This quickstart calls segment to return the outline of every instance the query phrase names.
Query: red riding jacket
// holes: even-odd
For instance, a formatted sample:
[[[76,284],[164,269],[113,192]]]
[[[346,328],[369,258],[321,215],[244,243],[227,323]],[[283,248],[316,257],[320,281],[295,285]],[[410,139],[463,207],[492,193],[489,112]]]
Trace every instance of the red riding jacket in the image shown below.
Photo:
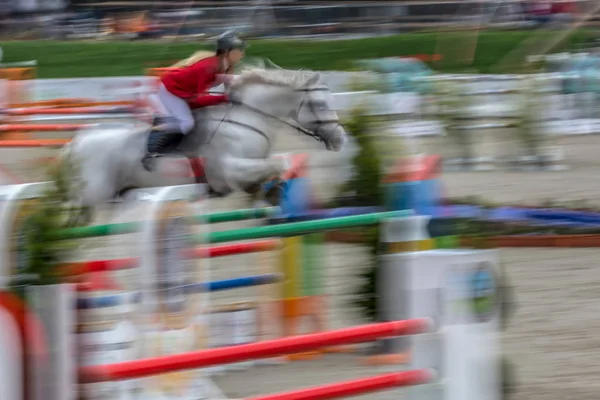
[[[208,89],[218,84],[218,74],[222,73],[219,58],[215,56],[203,59],[192,65],[176,70],[170,71],[162,75],[161,81],[167,90],[174,95],[186,100],[189,104],[191,108],[200,108],[218,104],[228,102],[228,98],[226,94],[218,95],[212,95],[207,93]]]

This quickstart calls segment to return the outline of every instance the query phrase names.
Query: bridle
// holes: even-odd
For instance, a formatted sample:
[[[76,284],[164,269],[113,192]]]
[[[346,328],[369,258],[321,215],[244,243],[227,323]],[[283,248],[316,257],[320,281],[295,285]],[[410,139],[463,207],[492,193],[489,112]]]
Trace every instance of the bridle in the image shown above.
[[[299,118],[302,108],[306,103],[315,119],[307,122],[310,125],[315,125],[319,127],[323,125],[336,124],[336,127],[342,125],[338,117],[324,120],[319,119],[313,103],[303,98],[294,114],[291,118],[296,124],[291,123],[281,118],[266,112],[241,101],[232,96],[230,99],[230,104],[241,106],[245,108],[261,115],[280,122],[317,141],[324,143],[327,149],[331,151],[330,144],[324,138],[318,135],[319,129],[314,131],[302,127]],[[227,113],[223,119],[219,119],[220,123],[224,122],[242,126],[248,129],[256,132],[263,136],[269,143],[269,147],[271,146],[269,137],[265,133],[253,126],[237,121],[232,120],[227,117],[229,113]],[[295,92],[303,92],[307,93],[317,91],[329,91],[329,88],[322,86],[316,86],[314,87],[308,87],[300,89],[296,89]],[[209,143],[218,129],[217,128],[211,137]],[[333,110],[326,110],[329,112],[333,112]]]
[[[298,107],[295,117],[291,118],[298,123],[294,127],[300,132],[320,142],[324,142],[328,150],[330,150],[330,144],[326,142],[321,136],[316,133],[322,125],[336,124],[336,127],[342,125],[338,117],[322,120],[318,119],[315,107],[312,101],[307,101],[303,98]],[[298,119],[303,106],[306,102],[310,111],[315,118],[316,119],[308,121],[308,124],[317,126],[317,130],[313,131],[304,128],[300,126],[301,124]],[[322,86],[316,86],[295,90],[298,92],[306,92],[306,93],[318,91],[329,91],[329,88]],[[333,113],[332,109],[325,112]]]

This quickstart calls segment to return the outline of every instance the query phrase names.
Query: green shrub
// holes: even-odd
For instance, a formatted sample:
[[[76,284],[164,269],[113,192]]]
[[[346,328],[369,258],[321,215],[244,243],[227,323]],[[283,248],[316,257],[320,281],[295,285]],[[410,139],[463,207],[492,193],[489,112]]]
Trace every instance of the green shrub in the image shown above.
[[[352,161],[352,175],[348,181],[341,185],[338,195],[331,206],[338,207],[367,206],[384,206],[384,192],[381,184],[384,172],[381,155],[375,143],[376,138],[372,131],[372,124],[364,109],[359,107],[353,110],[344,125],[347,132],[356,142],[358,146],[358,150]],[[376,226],[368,229],[361,228],[360,233],[366,238],[365,243],[370,253],[370,263],[364,272],[360,274],[360,285],[356,288],[354,304],[361,309],[365,317],[372,320],[376,315],[376,304],[375,289],[376,275],[379,263],[378,253],[379,239],[379,227]]]
[[[381,158],[374,141],[374,137],[370,131],[370,122],[363,109],[357,108],[351,112],[351,116],[344,124],[346,131],[355,141],[358,146],[358,150],[352,161],[352,177],[340,187],[334,206],[338,207],[343,206],[383,206],[384,202],[384,193],[381,183],[383,175],[383,170]]]
[[[23,296],[25,287],[29,285],[40,285],[55,284],[63,281],[63,277],[57,268],[61,263],[65,263],[76,245],[71,241],[57,241],[53,239],[57,230],[68,228],[69,218],[73,212],[80,212],[77,207],[68,206],[66,202],[68,195],[66,182],[72,181],[71,175],[61,168],[56,168],[49,172],[49,181],[53,183],[38,200],[25,203],[21,221],[21,231],[14,234],[19,234],[15,255],[21,263],[15,271],[11,285],[16,293]]]

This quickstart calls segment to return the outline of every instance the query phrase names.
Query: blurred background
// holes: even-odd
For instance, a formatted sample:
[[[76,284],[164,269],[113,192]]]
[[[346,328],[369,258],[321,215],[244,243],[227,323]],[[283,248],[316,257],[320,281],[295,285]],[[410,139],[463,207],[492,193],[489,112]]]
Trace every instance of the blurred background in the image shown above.
[[[553,0],[501,1],[310,1],[295,0],[207,1],[110,1],[70,0],[1,0],[0,5],[2,16],[2,34],[4,38],[53,39],[68,39],[72,40],[110,38],[149,40],[176,37],[191,39],[222,32],[228,29],[236,29],[251,37],[300,37],[309,35],[313,38],[360,37],[395,34],[437,28],[450,24],[477,26],[483,22],[488,26],[507,29],[528,29],[555,22],[567,24],[594,9],[596,3],[592,1]],[[598,18],[591,14],[582,27],[595,28]],[[486,22],[477,17],[486,13],[490,18]]]
[[[274,145],[274,153],[307,153],[310,212],[350,207],[390,207],[389,181],[398,178],[393,208],[414,210],[437,220],[451,220],[458,245],[479,249],[498,249],[502,296],[501,345],[501,398],[521,400],[598,400],[600,392],[597,337],[600,321],[597,317],[599,274],[595,271],[600,243],[600,138],[600,2],[589,0],[496,0],[316,1],[306,0],[184,1],[0,0],[0,102],[3,113],[0,128],[0,181],[4,186],[42,181],[58,150],[85,123],[105,123],[126,126],[150,119],[158,74],[198,51],[211,50],[216,35],[235,29],[251,42],[242,66],[316,70],[331,90],[333,103],[350,137],[345,151],[334,153],[294,132]],[[330,303],[314,314],[325,314],[328,327],[341,328],[378,319],[375,274],[380,265],[377,228],[337,230],[318,239],[327,255],[311,261],[324,272],[317,285]],[[309,361],[254,369],[239,365],[231,370],[214,372],[214,380],[229,397],[236,398],[388,372],[395,367],[366,365],[347,353],[329,355]],[[140,236],[128,231],[119,236],[82,240],[66,255],[42,240],[34,267],[44,271],[46,250],[61,263],[139,256]],[[238,256],[210,261],[211,277],[226,280],[280,261],[278,252]],[[256,297],[255,288],[214,294],[215,305],[233,315],[238,305]],[[201,212],[226,212],[248,208],[248,199],[236,193],[224,199],[206,201]],[[102,209],[94,223],[139,221],[145,217],[142,207],[124,205],[119,215]],[[234,220],[209,228],[215,231],[255,227],[258,222]],[[138,282],[132,271],[120,271],[116,276],[127,294]],[[367,399],[398,399],[396,391],[367,395]],[[63,229],[62,222],[39,219],[46,230]],[[215,329],[212,339],[234,345],[239,338],[222,338]],[[53,208],[65,193],[55,193],[47,203]],[[41,214],[52,215],[57,209],[47,208]]]

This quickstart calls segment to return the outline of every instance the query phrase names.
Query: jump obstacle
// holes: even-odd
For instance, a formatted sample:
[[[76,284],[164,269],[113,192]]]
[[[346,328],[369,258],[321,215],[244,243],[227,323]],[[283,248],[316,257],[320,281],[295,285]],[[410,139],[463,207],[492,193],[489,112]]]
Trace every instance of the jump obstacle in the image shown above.
[[[216,246],[192,247],[173,255],[189,263],[192,259],[218,257],[276,250],[281,247],[281,242],[277,239],[266,240]],[[189,293],[208,292],[276,283],[281,281],[282,274],[274,271],[267,266],[264,272],[256,275],[203,283],[193,283],[199,280],[182,282],[181,289]],[[145,258],[152,256],[146,255],[136,258],[109,260],[100,260],[88,262],[72,263],[57,267],[57,273],[66,277],[77,275],[113,271],[121,271],[146,265],[149,261]],[[3,215],[4,221],[12,222],[13,228],[19,225],[18,220],[22,220],[27,213],[25,198],[39,196],[46,185],[42,184],[30,184],[13,187],[6,187],[8,202]],[[90,298],[82,299],[77,303],[86,309],[104,307],[108,304],[118,303],[123,301],[117,293],[113,293],[115,286],[93,280],[79,285],[80,291],[87,292],[86,296],[103,289],[111,291],[110,295],[106,294]],[[110,234],[119,234],[139,232],[144,229],[144,223],[126,223],[113,226],[107,225],[102,229],[91,232],[84,232],[83,237],[105,236],[110,230]],[[243,311],[238,305],[232,305],[229,310],[221,307],[217,310],[222,316],[224,311],[234,314]],[[14,245],[4,239],[5,250],[10,254],[15,252]],[[77,238],[77,230],[72,231],[58,239]],[[215,221],[224,220],[228,213],[218,213],[213,216]],[[142,292],[134,293],[136,302],[144,301]],[[254,215],[267,215],[275,209],[268,208]],[[248,312],[258,312],[258,305],[254,305],[251,309],[246,308]],[[235,219],[239,219],[241,212],[237,211],[230,214]],[[5,265],[14,265],[15,260],[5,259]],[[4,232],[5,238],[11,237],[12,232]],[[8,276],[9,272],[4,271],[1,275]],[[255,317],[251,319],[257,323],[259,318]],[[128,301],[132,301],[133,296],[129,296]],[[189,227],[194,220],[190,219]],[[212,216],[208,215],[209,221]],[[250,320],[248,324],[254,323]]]
[[[410,215],[405,212],[401,212],[383,213],[377,216],[369,215],[361,215],[348,217],[338,218],[334,220],[310,221],[305,221],[280,225],[266,226],[227,232],[202,233],[193,235],[189,235],[188,229],[190,229],[189,219],[197,221],[204,222],[204,224],[212,222],[222,222],[230,220],[242,220],[246,218],[271,216],[276,209],[270,208],[254,210],[241,210],[230,212],[212,214],[207,216],[199,215],[192,218],[182,216],[190,208],[181,203],[181,197],[192,196],[192,192],[190,187],[179,187],[177,188],[167,188],[145,191],[143,195],[137,196],[138,200],[145,199],[152,204],[149,214],[155,216],[149,220],[143,223],[132,223],[107,225],[89,228],[79,228],[62,232],[57,235],[57,239],[73,239],[79,237],[93,237],[98,235],[102,235],[135,232],[141,232],[143,250],[140,258],[136,260],[121,260],[113,262],[105,260],[100,260],[95,263],[77,264],[78,268],[72,269],[70,273],[74,271],[85,271],[89,272],[95,269],[106,270],[113,270],[127,267],[132,268],[133,263],[137,262],[141,267],[143,271],[148,271],[144,273],[141,288],[147,288],[139,291],[143,300],[139,302],[131,302],[131,293],[127,294],[110,293],[109,297],[105,292],[99,297],[93,294],[92,290],[103,289],[106,291],[108,288],[102,286],[102,282],[99,286],[89,285],[92,287],[87,287],[80,285],[80,304],[85,304],[89,305],[93,303],[99,304],[100,300],[104,299],[103,305],[111,304],[111,301],[106,301],[107,298],[112,300],[113,307],[103,308],[105,311],[113,309],[114,315],[110,318],[117,318],[126,319],[128,312],[118,310],[129,304],[129,308],[145,304],[162,304],[156,291],[146,289],[156,287],[156,282],[160,282],[160,271],[165,276],[164,268],[168,265],[186,265],[189,259],[190,248],[193,247],[193,243],[205,243],[210,242],[219,243],[231,240],[243,240],[281,236],[284,240],[296,238],[303,234],[314,234],[319,231],[325,229],[331,229],[377,223],[383,219],[395,217],[402,215]],[[205,306],[208,302],[196,301],[192,301],[192,299],[198,299],[206,295],[211,289],[220,286],[225,287],[229,287],[241,284],[239,279],[237,282],[219,282],[211,284],[201,284],[199,285],[189,284],[185,278],[181,276],[168,284],[175,283],[181,300],[175,302],[183,305],[187,303],[202,304]],[[184,251],[172,253],[176,258],[179,253],[178,262],[169,262],[165,265],[165,258],[160,256],[161,243],[168,242],[172,240],[158,239],[156,235],[164,235],[168,231],[170,235],[174,234],[178,241],[183,240],[185,244],[177,247],[186,249],[188,254]],[[413,248],[424,249],[431,245],[431,239],[427,238],[427,234],[421,229],[415,229],[414,225],[410,231],[420,232],[419,234],[406,237],[413,239],[420,236],[415,247],[409,243],[401,244],[402,241],[396,242],[396,238],[393,245],[386,245],[390,248],[395,248],[404,250]],[[27,186],[19,188],[12,196],[12,200],[34,200],[39,194],[40,186],[34,184],[25,190]],[[419,258],[425,257],[430,258],[429,262],[441,264],[436,260],[445,259],[450,259],[460,257],[465,258],[470,252],[465,250],[461,252],[437,253],[425,254],[426,252],[419,254]],[[415,311],[414,306],[413,309],[399,311],[395,316],[403,314],[402,317],[423,316],[416,311],[422,311],[427,312],[428,310],[422,308]],[[147,350],[141,353],[147,356],[152,354],[148,352],[148,345],[152,342],[149,338],[152,334],[146,333],[142,341],[143,345],[141,347]],[[94,317],[94,308],[89,311],[81,310],[80,315],[86,321],[93,320],[98,317]],[[419,342],[410,343],[409,347],[413,350],[411,361],[419,360],[418,354]],[[430,298],[432,294],[417,296],[417,291],[411,291],[409,286],[409,289],[399,291],[408,296],[413,296]],[[7,221],[6,217],[11,218],[16,217],[17,207],[13,207],[12,212],[12,217],[5,208],[2,215],[3,221]],[[96,332],[92,331],[83,331],[79,335],[98,336],[101,332]],[[133,318],[143,326],[147,326],[148,322],[147,318],[139,318]],[[2,250],[2,254],[15,254],[15,248],[5,249]],[[175,227],[166,228],[165,221],[180,221],[175,223]],[[202,383],[207,387],[213,386],[205,379],[197,381]],[[144,315],[160,313],[156,310],[146,310]],[[138,357],[139,355],[129,354],[128,357],[118,359],[133,359]],[[175,209],[179,210],[176,214],[164,213],[168,210],[172,210]],[[389,354],[393,355],[395,349],[394,346],[389,346]],[[165,332],[165,327],[169,332],[174,330],[164,326],[159,332]],[[429,311],[429,315],[433,315],[439,317],[439,309],[436,313]],[[408,268],[424,269],[424,267],[414,265]],[[410,302],[393,302],[390,304],[410,304]],[[331,393],[331,389],[324,389],[323,393]],[[179,332],[179,337],[183,334],[181,329],[174,329]],[[166,275],[174,277],[173,270]],[[222,249],[222,253],[228,253],[231,249],[228,250]],[[246,282],[252,281],[253,277],[246,278]],[[431,337],[428,342],[426,347],[431,346]],[[445,265],[437,269],[442,270],[448,267]],[[127,391],[127,388],[120,387],[120,391]],[[13,223],[13,227],[18,227],[20,223]],[[426,300],[423,304],[430,304],[431,300]],[[396,287],[394,291],[394,296],[398,296]],[[184,289],[189,287],[195,288],[190,291]],[[12,263],[5,263],[5,265],[14,265],[14,259]],[[206,250],[196,250],[203,254]],[[286,274],[288,279],[294,274]],[[88,339],[98,341],[98,337]],[[401,184],[396,190],[402,190]],[[216,250],[211,250],[215,254],[219,252]],[[203,322],[206,326],[207,321],[204,318]],[[185,351],[185,348],[180,348],[179,351]],[[395,268],[396,272],[403,269]],[[177,318],[182,322],[181,315]],[[10,195],[4,198],[11,199]],[[413,183],[412,189],[416,189]],[[237,349],[242,344],[238,344]],[[14,204],[9,201],[8,204]],[[406,220],[407,217],[400,220]],[[117,339],[114,336],[112,340]],[[176,207],[172,206],[177,203]],[[393,308],[398,309],[395,305]],[[146,270],[145,266],[149,266]],[[123,331],[119,334],[123,335]],[[188,338],[190,334],[188,331]],[[197,289],[200,293],[196,292]],[[164,333],[163,336],[168,334]]]
[[[252,233],[267,237],[281,234],[289,237],[283,238],[284,246],[281,256],[282,270],[288,278],[283,286],[281,294],[284,310],[284,326],[286,335],[298,333],[297,326],[302,318],[311,317],[315,325],[314,332],[326,330],[324,311],[326,307],[323,296],[324,292],[322,272],[325,267],[323,254],[318,253],[322,248],[323,234],[318,232],[303,236],[291,235],[289,228],[293,226],[289,224],[285,226],[276,226],[260,228]],[[288,212],[283,215],[301,212],[307,209],[310,202],[307,196],[307,177],[304,175],[306,158],[300,155],[294,157],[292,164],[297,167],[295,172],[289,174],[289,184],[283,197],[282,210]],[[84,238],[137,232],[140,228],[137,223],[120,223],[66,230],[57,234],[56,239],[67,239]],[[140,259],[116,259],[68,264],[63,270],[65,274],[106,271],[112,271],[135,267]],[[223,212],[194,218],[196,222],[215,223],[273,216],[277,208],[264,208]],[[195,255],[199,256],[201,252],[208,251],[212,256],[229,255],[236,253],[272,250],[276,245],[274,241],[248,243],[195,250]],[[358,220],[373,224],[374,220],[370,215],[339,220],[344,223],[355,224]],[[208,240],[218,242],[236,240],[236,236],[228,237],[218,233],[209,236]],[[325,221],[304,222],[298,226],[326,228],[329,222]],[[427,198],[420,195],[414,185],[417,181],[411,180],[411,195],[401,194],[407,198]],[[390,180],[390,187],[395,192],[403,189]],[[418,204],[412,202],[413,208],[420,208]],[[237,234],[246,235],[243,230]]]
[[[276,239],[265,240],[209,247],[199,247],[187,250],[184,256],[195,258],[208,256],[216,257],[257,252],[272,251],[281,248],[281,241]],[[62,275],[71,276],[77,274],[96,272],[117,271],[134,268],[142,264],[142,259],[131,259],[99,260],[90,262],[72,263],[62,266],[58,272]],[[63,231],[56,239],[80,238],[139,232],[142,226],[140,223],[121,223]],[[208,287],[211,291],[273,283],[280,280],[281,274],[264,263],[266,269],[257,275],[208,283]],[[274,214],[279,208],[268,207],[260,209],[240,210],[197,216],[190,222],[197,222],[214,223],[267,217]],[[242,314],[250,314],[250,320],[245,324],[249,326],[258,324],[265,319],[256,315],[261,302],[272,301],[263,297],[259,302],[244,303],[217,307],[214,311],[224,323],[231,318],[238,318]],[[7,195],[12,200],[13,210],[7,208],[5,218],[11,218],[18,214],[19,205],[15,201],[23,197],[36,196],[40,194],[43,186],[33,184],[20,187],[12,194]],[[80,289],[89,292],[100,289],[96,286],[79,284]],[[202,289],[202,285],[194,284],[187,284],[187,289],[192,291]],[[298,183],[304,178],[293,172],[291,180]],[[106,304],[107,297],[103,296],[102,300],[94,299],[93,304]],[[225,335],[225,342],[221,341],[221,345],[234,343],[240,339],[231,338],[229,343]],[[294,280],[289,278],[287,287],[295,285]],[[114,302],[115,296],[108,296],[108,302]],[[89,308],[90,302],[79,302]],[[301,161],[306,159],[294,157]]]
[[[283,309],[282,322],[285,336],[301,333],[299,327],[304,320],[312,324],[310,331],[319,332],[327,330],[326,313],[327,308],[323,272],[327,266],[325,261],[327,256],[323,253],[325,238],[324,233],[319,231],[304,235],[290,234],[291,224],[247,229],[257,238],[266,238],[274,236],[282,236],[283,246],[280,253],[278,272],[283,272],[287,278],[279,292],[275,297],[279,298]],[[411,177],[407,183],[400,173],[404,165],[399,165],[397,171],[386,180],[390,198],[397,196],[406,200],[401,205],[390,203],[391,209],[405,209],[410,208],[431,214],[435,204],[436,189],[435,157],[427,157],[428,162],[424,167],[416,161],[409,166],[412,171],[425,170],[417,177]],[[280,217],[285,221],[290,220],[289,216],[304,213],[310,208],[311,198],[307,195],[310,191],[306,168],[307,158],[303,155],[294,155],[286,187],[282,197]],[[124,223],[78,228],[57,233],[57,239],[79,238],[135,232],[137,228],[134,223]],[[278,209],[272,208],[240,210],[217,213],[195,218],[197,222],[212,223],[269,217],[273,217]],[[225,236],[218,232],[210,234],[208,238],[196,237],[200,242],[205,240],[216,243],[227,241],[239,240],[240,236],[247,235],[247,230],[232,232],[233,236]],[[369,215],[358,215],[347,219],[347,223],[353,226],[359,220],[371,225],[376,219]],[[299,226],[325,228],[329,220],[317,221],[311,216],[311,222],[304,222]],[[452,247],[452,242],[445,244],[441,243],[448,235],[435,235],[436,247]],[[342,209],[343,213],[320,213],[319,218],[344,215],[349,212]],[[318,354],[292,356],[301,359],[318,356]],[[127,260],[115,260],[116,266],[121,264]],[[81,270],[81,263],[77,268]]]
[[[291,394],[274,395],[267,398],[321,398],[392,387],[394,382],[417,381],[422,384],[430,380],[430,374],[422,368],[434,368],[440,380],[436,383],[411,389],[408,398],[457,399],[497,399],[495,388],[497,345],[492,337],[499,317],[493,306],[493,286],[474,287],[479,290],[473,295],[471,287],[472,275],[478,275],[483,262],[492,270],[496,268],[491,253],[466,250],[412,252],[426,241],[425,217],[411,216],[408,212],[383,213],[378,219],[389,219],[384,225],[384,243],[387,254],[382,256],[393,274],[387,276],[381,294],[386,301],[388,312],[397,313],[394,309],[397,304],[410,304],[412,308],[401,312],[423,312],[416,316],[432,318],[441,329],[438,333],[425,334],[412,339],[412,367],[422,379],[407,379],[408,375],[400,373],[358,382],[348,382]],[[396,323],[392,322],[332,332],[301,336],[171,356],[165,355],[147,360],[133,361],[137,357],[130,355],[130,362],[86,367],[81,372],[81,391],[109,390],[113,399],[131,394],[135,381],[126,381],[120,384],[113,381],[211,365],[236,362],[258,357],[271,357],[287,352],[305,351],[317,347],[386,338],[400,334],[421,332],[424,323],[418,321],[419,329],[410,331],[407,326],[416,322]],[[144,315],[157,314],[177,320],[190,313],[177,312],[202,303],[197,294],[163,300],[153,288],[161,279],[161,269],[179,266],[167,274],[174,279],[167,283],[175,290],[186,282],[185,259],[169,260],[160,257],[161,244],[169,243],[168,248],[189,248],[189,224],[181,223],[185,212],[185,198],[195,190],[191,186],[159,189],[146,196],[153,218],[143,223],[140,238],[144,248],[142,272],[142,305],[132,317],[146,327],[138,331],[138,340],[145,356],[153,355],[148,349],[157,336],[175,335],[183,339],[182,330],[174,328],[156,331]],[[153,398],[157,391],[168,397],[169,385],[164,386],[166,380],[176,379],[188,394],[181,398],[197,398],[200,389],[213,399],[214,387],[198,373],[181,371],[159,376],[150,383],[142,380],[142,393]],[[303,222],[290,224],[284,231],[273,231],[271,226],[250,229],[236,234],[223,234],[219,240],[229,237],[248,239],[271,234],[297,235],[317,230],[351,226],[348,218],[355,218],[355,226],[378,222],[377,218],[360,216],[341,218],[316,227]],[[82,316],[91,328],[96,323],[114,321],[132,314],[115,307],[108,309],[86,312]],[[54,318],[73,312],[73,301],[65,300],[62,311],[53,313]],[[68,377],[63,370],[61,376],[55,376],[58,382],[68,382]],[[165,301],[178,308],[160,310]],[[58,285],[57,290],[74,290],[70,285]],[[167,352],[178,353],[187,351],[182,347]],[[460,376],[460,370],[479,375]],[[410,279],[394,281],[400,274]],[[487,306],[474,307],[481,299]],[[201,389],[190,382],[203,384]],[[205,233],[202,238],[215,238]],[[75,387],[72,378],[69,387]],[[473,383],[486,382],[480,386]]]
[[[306,231],[302,231],[308,228],[306,224],[302,225],[296,227],[298,230],[290,230],[284,229],[285,232],[281,235],[297,235]],[[273,234],[282,229],[281,227],[266,227],[268,228],[272,228],[265,231],[253,231],[252,235],[266,235]],[[196,235],[196,239],[204,240],[211,237],[209,235]],[[48,131],[57,130],[63,130],[52,126],[47,126]],[[332,225],[325,223],[320,224],[320,228],[325,228]],[[291,241],[295,239],[297,240],[300,237],[296,236],[283,240],[289,240]],[[221,237],[220,239],[217,235],[217,241],[223,241],[227,239]],[[288,244],[288,249],[294,248],[294,245]],[[292,257],[288,254],[288,259],[298,258],[296,257]],[[36,126],[36,128],[45,128],[47,127],[41,126]],[[370,221],[372,224],[372,220],[366,219],[363,221]],[[290,196],[291,199],[296,199],[296,197]],[[34,128],[23,128],[26,130],[32,129]],[[342,226],[353,226],[351,225],[339,225]],[[17,145],[20,143],[16,143],[13,145]],[[347,220],[344,224],[348,224]],[[298,196],[297,198],[303,198]],[[312,232],[312,228],[310,231]]]

